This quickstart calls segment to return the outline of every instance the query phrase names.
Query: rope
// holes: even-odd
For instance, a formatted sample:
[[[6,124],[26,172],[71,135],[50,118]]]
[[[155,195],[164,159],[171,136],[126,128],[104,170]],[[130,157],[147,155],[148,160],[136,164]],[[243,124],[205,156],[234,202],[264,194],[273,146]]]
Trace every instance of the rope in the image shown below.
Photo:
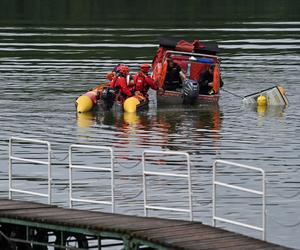
[[[124,168],[129,169],[130,169],[134,168],[139,165],[141,161],[138,161],[138,162],[131,166],[126,166],[123,164],[119,162],[117,162],[117,164]]]
[[[133,199],[134,199],[141,195],[143,192],[143,190],[139,191],[137,193],[130,197],[122,194],[120,196],[123,198],[128,199],[126,200]]]
[[[294,198],[300,194],[300,191],[299,191],[294,194],[290,196],[285,196],[278,192],[277,195],[283,198],[288,199]]]
[[[231,92],[222,88],[222,91],[226,92],[236,97],[238,97],[242,99],[244,98],[244,97]]]
[[[278,221],[277,219],[278,218],[270,215],[267,216],[273,220],[271,221],[273,221],[277,224],[284,227],[296,227],[300,225],[300,222],[299,221],[295,223],[291,224],[286,224]]]
[[[65,154],[67,155],[61,159],[55,156],[53,152],[51,150],[51,156],[52,158],[57,160],[60,161],[64,161],[68,158],[69,154],[70,153]]]

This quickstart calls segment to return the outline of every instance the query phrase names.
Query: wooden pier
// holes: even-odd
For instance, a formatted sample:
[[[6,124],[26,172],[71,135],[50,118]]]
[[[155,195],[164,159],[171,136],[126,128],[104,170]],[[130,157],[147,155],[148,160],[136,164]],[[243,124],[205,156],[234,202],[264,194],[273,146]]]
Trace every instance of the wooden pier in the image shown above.
[[[235,233],[216,228],[196,222],[132,216],[117,214],[62,208],[53,205],[49,205],[31,202],[2,199],[0,201],[0,241],[1,249],[48,249],[47,246],[51,246],[55,249],[105,249],[117,245],[120,247],[112,249],[138,250],[139,249],[184,249],[188,250],[213,249],[288,249],[288,248],[255,239]],[[76,247],[68,247],[68,241],[77,242]],[[91,247],[90,242],[96,242],[96,246]],[[110,240],[114,240],[114,243],[104,243]]]

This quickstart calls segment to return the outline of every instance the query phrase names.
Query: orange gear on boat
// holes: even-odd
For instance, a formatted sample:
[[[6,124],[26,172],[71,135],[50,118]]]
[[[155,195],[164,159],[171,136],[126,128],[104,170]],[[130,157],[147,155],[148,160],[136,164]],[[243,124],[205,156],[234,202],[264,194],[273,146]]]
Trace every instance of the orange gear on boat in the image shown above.
[[[164,88],[164,83],[167,71],[168,64],[166,59],[163,63],[163,64],[160,71],[161,72],[161,76],[159,80],[159,86],[160,88]]]
[[[220,73],[218,64],[216,64],[214,68],[213,75],[213,86],[214,94],[218,94],[220,87]]]

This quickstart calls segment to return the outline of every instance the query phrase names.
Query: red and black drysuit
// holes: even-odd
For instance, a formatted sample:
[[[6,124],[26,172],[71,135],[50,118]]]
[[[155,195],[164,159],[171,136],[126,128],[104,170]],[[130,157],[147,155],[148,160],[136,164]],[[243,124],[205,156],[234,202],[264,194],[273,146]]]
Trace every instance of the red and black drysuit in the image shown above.
[[[114,77],[109,86],[117,91],[117,101],[124,102],[126,98],[132,96],[132,93],[128,87],[127,84],[126,78],[123,76],[117,76],[119,77]]]
[[[144,97],[148,98],[148,93],[149,88],[153,88],[151,89],[156,90],[158,89],[158,87],[157,85],[151,77],[142,72],[137,72],[134,77],[135,89],[135,91],[139,91]]]

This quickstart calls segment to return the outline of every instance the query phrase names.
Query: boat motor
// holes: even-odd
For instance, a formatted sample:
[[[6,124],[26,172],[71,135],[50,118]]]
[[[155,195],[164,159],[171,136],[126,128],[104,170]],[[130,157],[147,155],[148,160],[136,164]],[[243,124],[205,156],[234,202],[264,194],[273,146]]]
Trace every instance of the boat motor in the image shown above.
[[[107,87],[103,89],[102,93],[100,98],[106,101],[111,101],[113,102],[115,98],[115,90],[113,88]]]
[[[182,91],[183,103],[186,104],[192,104],[197,101],[197,100],[199,93],[199,85],[197,81],[189,79],[187,79],[183,84]]]
[[[109,87],[105,87],[102,91],[102,92],[99,97],[97,101],[98,107],[103,110],[110,110],[112,107],[114,103],[116,96],[115,91],[114,89]]]

